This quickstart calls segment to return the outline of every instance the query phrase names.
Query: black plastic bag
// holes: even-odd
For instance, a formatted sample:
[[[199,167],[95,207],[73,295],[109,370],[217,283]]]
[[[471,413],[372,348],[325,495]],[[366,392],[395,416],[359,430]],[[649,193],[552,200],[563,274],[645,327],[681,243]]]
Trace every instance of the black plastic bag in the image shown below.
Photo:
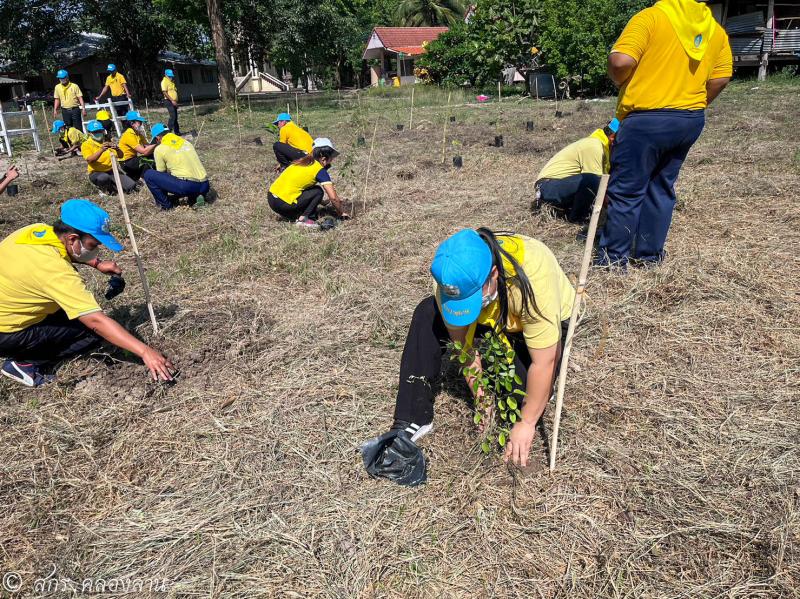
[[[361,454],[365,468],[370,476],[374,478],[386,478],[404,486],[416,486],[426,482],[426,459],[420,448],[412,441],[408,432],[401,429],[393,429],[380,436],[364,442],[361,447]]]

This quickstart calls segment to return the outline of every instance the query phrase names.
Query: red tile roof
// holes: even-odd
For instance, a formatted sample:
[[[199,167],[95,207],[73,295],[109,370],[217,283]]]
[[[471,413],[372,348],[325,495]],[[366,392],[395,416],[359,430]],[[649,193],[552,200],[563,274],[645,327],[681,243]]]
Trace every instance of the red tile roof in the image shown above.
[[[429,42],[435,40],[440,35],[449,29],[446,27],[376,27],[374,30],[380,39],[385,48],[406,54],[419,54],[424,53],[423,42]]]

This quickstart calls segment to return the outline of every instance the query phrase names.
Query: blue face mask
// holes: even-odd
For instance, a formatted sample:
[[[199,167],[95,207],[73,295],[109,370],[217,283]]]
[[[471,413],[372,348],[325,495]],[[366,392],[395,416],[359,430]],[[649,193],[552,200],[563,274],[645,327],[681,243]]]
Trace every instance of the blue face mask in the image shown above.
[[[104,139],[105,135],[103,132],[92,132],[92,138],[96,141],[101,141]]]

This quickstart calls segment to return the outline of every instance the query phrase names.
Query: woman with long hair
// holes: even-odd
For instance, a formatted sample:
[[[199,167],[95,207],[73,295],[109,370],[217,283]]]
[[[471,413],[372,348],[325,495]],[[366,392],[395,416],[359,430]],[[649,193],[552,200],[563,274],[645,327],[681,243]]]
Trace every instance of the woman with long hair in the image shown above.
[[[317,229],[316,215],[325,193],[341,217],[347,217],[328,172],[334,158],[339,154],[329,139],[319,138],[314,141],[311,153],[294,161],[282,172],[269,188],[268,203],[272,210],[286,219],[293,220],[300,226]]]
[[[406,485],[420,484],[425,478],[425,459],[415,442],[432,429],[434,384],[440,374],[442,356],[451,341],[470,349],[473,339],[492,329],[515,353],[515,370],[523,382],[518,386],[525,394],[519,420],[513,425],[505,450],[505,459],[526,467],[537,424],[551,395],[562,350],[561,341],[565,334],[576,292],[549,248],[539,241],[526,236],[480,228],[476,230],[465,229],[451,236],[439,246],[431,266],[431,273],[435,281],[434,294],[422,300],[414,312],[400,363],[400,379],[392,430],[362,446],[362,456],[370,475],[386,477]],[[482,370],[481,357],[476,351],[470,368]],[[475,376],[466,376],[467,385],[472,389]],[[480,388],[475,398],[477,406],[482,398]]]

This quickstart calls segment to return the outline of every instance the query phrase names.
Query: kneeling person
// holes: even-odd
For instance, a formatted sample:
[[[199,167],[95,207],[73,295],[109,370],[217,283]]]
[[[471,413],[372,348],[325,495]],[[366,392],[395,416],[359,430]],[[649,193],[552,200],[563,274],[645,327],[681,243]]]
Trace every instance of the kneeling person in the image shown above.
[[[115,321],[105,315],[75,268],[76,263],[90,265],[105,274],[120,274],[121,270],[115,262],[97,258],[98,249],[102,245],[115,252],[123,248],[109,232],[109,215],[89,200],[73,199],[62,204],[60,218],[52,227],[38,222],[13,233],[0,243],[0,355],[7,358],[2,366],[2,374],[27,386],[38,386],[52,379],[41,371],[59,362],[89,350],[105,341],[141,357],[154,379],[172,380],[173,365],[156,350],[137,339]]]
[[[143,173],[151,167],[141,161],[141,157],[151,156],[158,144],[148,144],[145,133],[145,120],[138,111],[127,111],[125,119],[129,126],[124,132],[119,141],[119,148],[122,154],[120,164],[124,172],[134,180],[141,180]]]
[[[56,151],[56,155],[62,155],[71,154],[76,155],[80,152],[81,144],[85,141],[86,137],[82,132],[74,127],[68,126],[61,120],[56,120],[53,124],[51,134],[57,134],[61,148]]]
[[[173,208],[177,200],[186,197],[191,205],[203,205],[210,188],[207,174],[192,144],[174,133],[161,123],[157,123],[152,128],[151,132],[158,145],[154,151],[156,169],[145,170],[143,177],[157,204],[161,209],[166,210]]]
[[[610,172],[610,149],[619,126],[619,120],[613,119],[605,128],[594,131],[590,136],[580,139],[565,147],[550,159],[540,172],[535,183],[536,197],[536,204],[546,203],[561,211],[569,222],[583,222],[589,217],[598,188],[601,175]]]
[[[81,153],[87,164],[90,182],[104,193],[117,193],[111,157],[111,152],[115,153],[119,160],[122,156],[122,152],[111,142],[106,140],[106,133],[102,124],[95,120],[89,122],[86,126],[89,136],[81,145]],[[125,194],[137,190],[136,182],[124,173],[120,173],[120,180]]]
[[[298,225],[313,228],[317,227],[316,219],[319,206],[326,193],[340,216],[347,217],[328,172],[334,158],[339,154],[329,139],[325,138],[314,139],[312,153],[291,163],[270,186],[268,196],[268,203],[271,209],[284,218],[295,221]]]

